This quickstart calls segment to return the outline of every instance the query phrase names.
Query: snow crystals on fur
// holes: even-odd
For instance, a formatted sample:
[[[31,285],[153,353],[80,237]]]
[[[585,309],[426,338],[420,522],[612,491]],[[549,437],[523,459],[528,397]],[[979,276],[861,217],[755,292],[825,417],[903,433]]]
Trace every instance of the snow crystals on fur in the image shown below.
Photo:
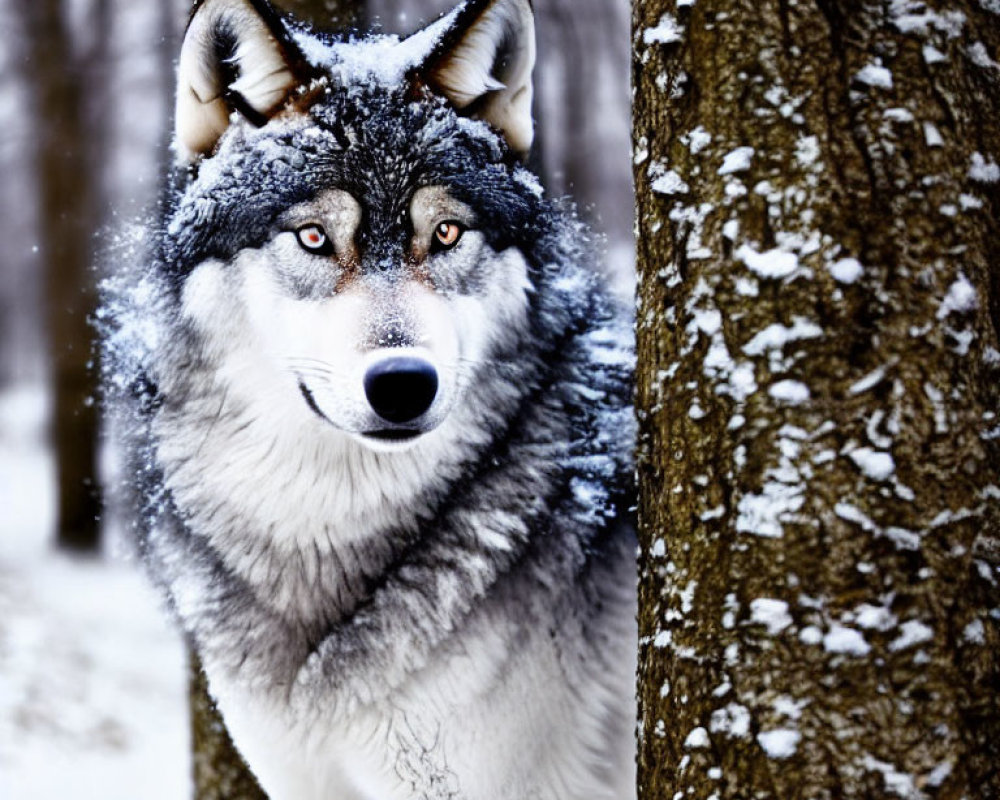
[[[406,687],[445,681],[430,667],[477,641],[468,657],[479,666],[492,647],[513,659],[513,643],[495,644],[535,620],[530,636],[558,637],[570,693],[589,695],[585,721],[565,721],[587,754],[554,766],[542,797],[609,798],[630,781],[601,773],[608,748],[627,747],[633,716],[628,665],[633,647],[632,483],[631,317],[603,292],[593,262],[593,242],[571,207],[545,198],[536,179],[488,124],[457,114],[444,99],[409,86],[407,77],[448,27],[458,11],[402,43],[388,36],[344,43],[322,40],[295,26],[289,29],[305,57],[326,75],[290,99],[290,110],[258,128],[235,115],[213,154],[193,167],[177,167],[157,220],[138,223],[110,254],[100,313],[106,402],[128,447],[131,496],[142,555],[199,650],[239,746],[254,755],[253,729],[264,719],[281,731],[272,735],[304,758],[331,723],[375,704],[391,717]],[[445,186],[453,197],[474,210],[491,258],[525,264],[526,286],[489,287],[489,275],[469,275],[456,293],[485,298],[491,290],[510,300],[507,310],[487,306],[481,322],[486,356],[463,377],[461,397],[440,427],[395,453],[369,450],[316,419],[298,394],[269,383],[226,309],[196,306],[198,282],[231,280],[238,261],[272,240],[280,214],[336,186],[366,207],[366,246],[397,258],[391,244],[404,238],[408,198],[426,186]],[[264,758],[255,769],[275,786],[296,771]],[[522,678],[482,668],[492,681],[518,681],[547,662],[541,654],[524,660]],[[489,799],[509,796],[498,789],[461,795]],[[489,628],[507,607],[510,628]],[[298,798],[322,796],[294,783]],[[210,341],[200,327],[226,331]]]

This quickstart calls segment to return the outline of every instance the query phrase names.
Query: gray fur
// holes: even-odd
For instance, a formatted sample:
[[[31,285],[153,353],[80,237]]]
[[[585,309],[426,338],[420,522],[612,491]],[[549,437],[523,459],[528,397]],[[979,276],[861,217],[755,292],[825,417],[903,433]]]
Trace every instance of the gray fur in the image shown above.
[[[629,318],[602,292],[592,264],[590,239],[570,208],[546,200],[509,146],[486,123],[460,115],[432,91],[413,91],[413,79],[344,81],[371,43],[334,46],[305,112],[280,115],[261,127],[235,120],[211,155],[192,168],[179,167],[151,252],[107,281],[102,313],[107,396],[128,441],[138,538],[144,560],[198,651],[235,741],[274,800],[425,798],[579,800],[631,797],[634,634],[634,539],[628,512],[632,499]],[[278,358],[288,339],[261,309],[292,308],[289,325],[336,305],[346,274],[365,304],[356,327],[358,359],[436,337],[433,307],[461,315],[457,348],[481,340],[475,359],[441,358],[442,391],[409,446],[366,446],[371,412],[351,406],[360,390],[327,359]],[[287,221],[323,216],[323,192],[346,191],[362,206],[356,262],[337,251],[328,264],[296,249]],[[436,288],[417,292],[410,215],[432,216],[451,202],[476,216],[457,247],[420,260],[420,274]],[[289,41],[314,54],[322,45],[312,35],[288,28]]]

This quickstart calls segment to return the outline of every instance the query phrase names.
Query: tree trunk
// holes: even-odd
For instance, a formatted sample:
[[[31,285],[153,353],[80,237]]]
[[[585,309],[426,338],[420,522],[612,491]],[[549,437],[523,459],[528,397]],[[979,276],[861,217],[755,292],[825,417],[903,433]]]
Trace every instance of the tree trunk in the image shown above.
[[[268,800],[231,741],[220,714],[209,694],[206,679],[197,656],[192,653],[190,659],[190,680],[189,691],[193,755],[193,776],[196,800]]]
[[[94,49],[89,59],[78,58],[66,21],[67,12],[61,0],[22,0],[19,6],[29,44],[29,57],[25,75],[34,100],[37,137],[36,156],[38,202],[37,245],[44,270],[53,397],[51,432],[57,471],[57,536],[60,546],[93,552],[98,546],[100,501],[97,477],[98,416],[95,401],[96,371],[91,368],[92,351],[89,318],[96,304],[92,268],[94,236],[101,216],[98,171],[99,148],[103,145],[100,109],[94,109],[88,90],[100,84],[96,70],[101,67],[107,33],[107,1],[97,0],[92,9]]]
[[[1000,4],[954,1],[938,12],[918,2],[849,3],[844,0],[634,0],[635,153],[641,285],[638,315],[640,451],[640,798],[1000,798],[1000,493],[997,487],[1000,284]]]

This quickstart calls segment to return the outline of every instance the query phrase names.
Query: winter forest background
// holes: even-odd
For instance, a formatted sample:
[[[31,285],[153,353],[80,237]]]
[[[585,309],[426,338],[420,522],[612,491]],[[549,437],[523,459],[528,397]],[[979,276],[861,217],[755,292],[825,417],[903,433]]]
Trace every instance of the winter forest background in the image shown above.
[[[79,520],[58,522],[60,480],[53,446],[60,434],[87,467],[87,448],[73,424],[92,411],[94,399],[85,384],[61,413],[70,420],[59,427],[52,386],[59,367],[72,376],[86,360],[87,329],[79,323],[99,273],[93,266],[97,250],[149,213],[168,154],[166,133],[171,114],[175,59],[190,3],[186,0],[0,0],[0,242],[0,600],[0,798],[180,799],[190,796],[185,657],[180,639],[169,628],[153,594],[128,557],[119,522],[111,512],[101,518],[98,550],[87,553],[91,534]],[[623,0],[535,0],[540,48],[535,112],[539,123],[537,164],[552,195],[572,194],[607,240],[608,263],[619,290],[632,292],[632,204],[628,136],[629,5]],[[367,0],[363,16],[389,33],[406,34],[452,5],[454,0]],[[114,450],[97,440],[98,486],[116,472]]]

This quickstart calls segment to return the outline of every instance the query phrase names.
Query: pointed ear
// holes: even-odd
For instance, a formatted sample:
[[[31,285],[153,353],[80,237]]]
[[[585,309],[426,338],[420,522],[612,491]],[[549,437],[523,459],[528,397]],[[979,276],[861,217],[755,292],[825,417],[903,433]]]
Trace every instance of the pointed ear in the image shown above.
[[[178,69],[174,146],[179,162],[191,163],[212,150],[229,125],[230,113],[236,109],[256,125],[263,125],[281,106],[291,90],[300,83],[295,71],[304,64],[301,54],[288,36],[276,12],[263,0],[201,0],[195,6],[182,45]]]
[[[531,109],[533,92],[532,77],[536,51],[533,13],[530,0],[472,0],[459,9],[450,28],[441,38],[421,70],[424,80],[434,89],[446,97],[457,110],[487,122],[500,131],[514,150],[526,157],[533,141],[533,124]]]

